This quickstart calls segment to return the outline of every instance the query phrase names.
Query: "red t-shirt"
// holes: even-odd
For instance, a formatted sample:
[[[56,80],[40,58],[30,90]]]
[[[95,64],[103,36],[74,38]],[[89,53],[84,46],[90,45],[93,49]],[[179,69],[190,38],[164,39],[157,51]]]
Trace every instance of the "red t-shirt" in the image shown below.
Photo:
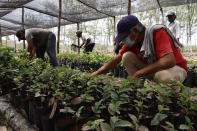
[[[183,68],[187,71],[188,71],[187,64],[187,62],[183,57],[180,52],[178,48],[175,47],[172,39],[167,33],[165,30],[166,29],[160,29],[156,31],[155,31],[153,35],[155,51],[156,53],[157,59],[159,59],[164,56],[172,52],[173,52],[176,61],[176,65],[177,65]],[[135,45],[132,47],[123,46],[119,53],[122,55],[126,52],[129,51],[131,51],[137,55],[143,62],[147,63],[147,61],[141,56],[140,52],[141,46],[137,46]]]

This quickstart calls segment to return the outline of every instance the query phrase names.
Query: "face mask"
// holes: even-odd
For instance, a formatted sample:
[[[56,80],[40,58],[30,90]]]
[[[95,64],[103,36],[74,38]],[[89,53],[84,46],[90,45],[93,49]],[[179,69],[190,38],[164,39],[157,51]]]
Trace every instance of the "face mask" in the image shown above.
[[[174,22],[175,19],[173,18],[168,18],[168,20],[170,23]]]
[[[135,43],[135,41],[131,40],[129,36],[127,37],[121,42],[125,43],[123,44],[129,47],[132,47]]]

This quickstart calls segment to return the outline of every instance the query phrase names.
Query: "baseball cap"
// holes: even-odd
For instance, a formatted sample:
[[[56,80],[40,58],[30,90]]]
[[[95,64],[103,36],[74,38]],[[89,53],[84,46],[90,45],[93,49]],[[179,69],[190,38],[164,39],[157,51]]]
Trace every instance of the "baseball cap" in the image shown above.
[[[169,12],[166,17],[176,15],[175,12]]]
[[[122,41],[126,35],[130,30],[132,27],[136,26],[139,22],[138,18],[137,17],[132,15],[129,15],[124,17],[118,22],[117,27],[117,29],[118,33],[115,39],[118,43]]]

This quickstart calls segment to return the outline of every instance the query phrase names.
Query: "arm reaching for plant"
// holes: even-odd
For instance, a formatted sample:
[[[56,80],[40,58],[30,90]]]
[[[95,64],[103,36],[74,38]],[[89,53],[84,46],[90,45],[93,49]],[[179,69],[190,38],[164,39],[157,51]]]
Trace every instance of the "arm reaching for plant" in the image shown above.
[[[83,43],[79,46],[81,47],[86,43]]]
[[[84,47],[85,47],[90,43],[91,39],[89,37],[86,42]]]
[[[35,55],[36,50],[36,46],[34,44],[32,39],[26,42],[28,42],[27,52],[28,51],[32,57]]]
[[[116,57],[111,60],[111,61],[104,65],[95,72],[91,74],[91,77],[93,77],[97,75],[103,74],[110,70],[111,69],[112,69],[119,64],[122,59],[122,55],[120,54],[116,55],[118,56],[114,56]]]

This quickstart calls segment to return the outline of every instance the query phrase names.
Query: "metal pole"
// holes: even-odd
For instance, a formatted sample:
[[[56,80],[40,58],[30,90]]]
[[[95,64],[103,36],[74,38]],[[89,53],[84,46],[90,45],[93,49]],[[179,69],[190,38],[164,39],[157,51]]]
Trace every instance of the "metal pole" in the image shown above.
[[[128,0],[128,15],[132,14],[131,13],[131,0]]]
[[[79,37],[77,37],[78,39],[78,46],[80,46],[80,41]],[[79,30],[79,23],[77,23],[77,30]],[[78,54],[80,54],[80,48],[78,48]]]
[[[22,7],[22,29],[26,29],[24,27],[24,7]],[[27,48],[26,47],[25,44],[25,40],[23,40],[23,49]]]
[[[62,9],[62,0],[59,0],[59,9],[58,22],[58,34],[57,47],[57,53],[59,53],[60,49],[59,50],[60,38],[60,34],[61,20],[61,15],[62,11],[61,13]]]

